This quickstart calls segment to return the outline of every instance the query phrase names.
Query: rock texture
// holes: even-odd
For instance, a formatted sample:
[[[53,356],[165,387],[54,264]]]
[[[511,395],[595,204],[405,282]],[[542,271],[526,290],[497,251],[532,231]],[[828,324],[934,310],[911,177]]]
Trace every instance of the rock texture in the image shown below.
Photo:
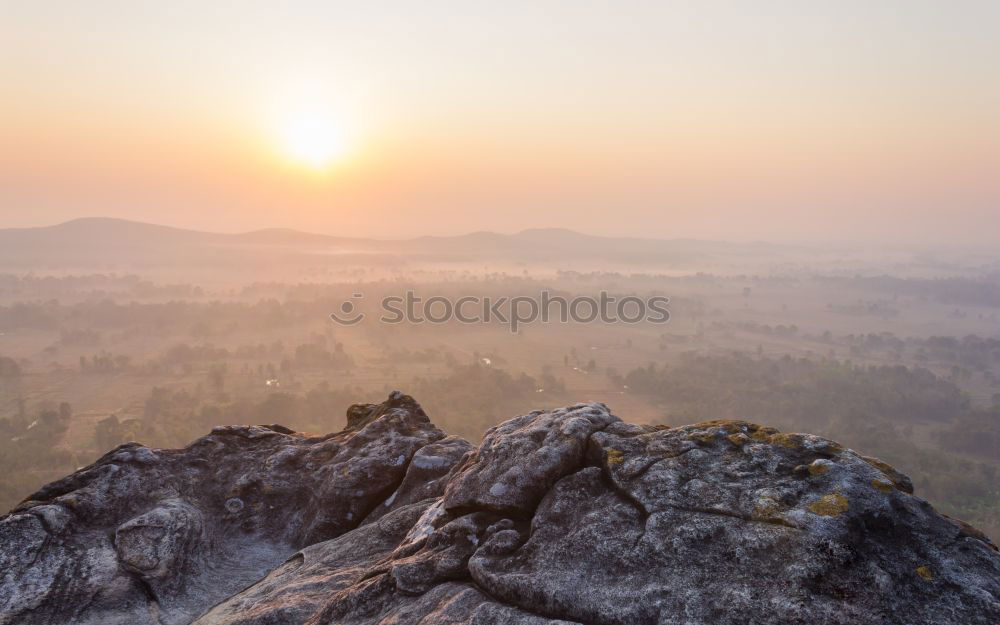
[[[628,425],[597,403],[519,416],[488,431],[479,449],[437,430],[414,400],[394,392],[384,404],[352,406],[345,432],[312,439],[278,426],[222,427],[183,450],[160,450],[129,444],[112,451],[91,466],[40,490],[0,521],[0,624],[394,625],[717,624],[994,624],[1000,622],[1000,554],[985,536],[964,523],[946,518],[913,493],[908,478],[885,464],[812,435],[788,434],[747,422],[717,421],[670,429]]]

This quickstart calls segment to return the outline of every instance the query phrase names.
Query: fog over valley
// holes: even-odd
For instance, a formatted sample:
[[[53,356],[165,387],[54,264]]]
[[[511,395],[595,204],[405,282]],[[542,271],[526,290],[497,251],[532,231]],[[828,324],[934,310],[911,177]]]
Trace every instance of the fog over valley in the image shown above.
[[[475,441],[486,428],[516,414],[586,399],[605,402],[615,412],[646,423],[678,425],[713,418],[743,418],[790,430],[816,432],[880,457],[909,474],[921,492],[938,506],[997,535],[1000,504],[996,476],[1000,461],[1000,255],[944,250],[880,250],[590,236],[563,229],[385,240],[330,237],[285,230],[216,234],[115,220],[85,219],[48,228],[0,230],[0,412],[3,507],[11,507],[37,486],[92,461],[115,445],[133,440],[156,446],[183,446],[220,423],[275,422],[317,434],[340,429],[347,405],[401,388],[419,398],[440,427]],[[561,323],[557,308],[548,322],[523,323],[514,334],[502,321],[380,324],[377,305],[383,297],[402,297],[409,291],[426,298],[575,296],[669,297],[668,323]],[[346,301],[370,315],[354,327],[332,321]]]

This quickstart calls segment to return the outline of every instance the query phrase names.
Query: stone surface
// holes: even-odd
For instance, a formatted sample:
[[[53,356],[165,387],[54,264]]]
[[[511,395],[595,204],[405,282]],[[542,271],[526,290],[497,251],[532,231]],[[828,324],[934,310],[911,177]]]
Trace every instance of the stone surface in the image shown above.
[[[1000,622],[1000,553],[973,527],[940,514],[913,493],[909,478],[886,464],[812,435],[783,433],[747,422],[717,421],[676,428],[641,427],[622,422],[599,403],[524,414],[489,430],[479,448],[437,430],[413,399],[394,392],[384,404],[352,406],[344,433],[310,439],[277,426],[222,427],[183,450],[154,450],[131,444],[116,449],[93,465],[39,491],[0,522],[0,624],[380,625],[733,624],[874,623],[975,625]]]

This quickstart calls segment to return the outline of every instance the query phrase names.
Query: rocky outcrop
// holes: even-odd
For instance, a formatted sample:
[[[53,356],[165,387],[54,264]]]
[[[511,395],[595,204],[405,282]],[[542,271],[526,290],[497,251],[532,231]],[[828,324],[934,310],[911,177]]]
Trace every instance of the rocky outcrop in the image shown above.
[[[129,443],[114,450],[89,467],[41,489],[0,522],[0,623],[161,623],[165,625],[189,623],[207,608],[261,578],[298,549],[334,538],[413,499],[440,494],[441,479],[471,446],[436,429],[414,400],[397,394],[379,406],[357,406],[345,432],[311,439],[278,426],[220,427],[183,450],[160,450]]]
[[[277,426],[224,427],[182,450],[150,449],[133,444],[120,447],[82,471],[45,487],[0,521],[0,624],[325,625],[455,625],[844,623],[972,624],[1000,623],[1000,554],[981,532],[935,512],[892,467],[816,436],[784,433],[743,421],[718,421],[677,428],[648,428],[623,423],[601,404],[583,404],[518,417],[488,430],[479,449],[437,430],[413,399],[394,392],[384,404],[351,407],[346,431],[321,438],[308,438]]]

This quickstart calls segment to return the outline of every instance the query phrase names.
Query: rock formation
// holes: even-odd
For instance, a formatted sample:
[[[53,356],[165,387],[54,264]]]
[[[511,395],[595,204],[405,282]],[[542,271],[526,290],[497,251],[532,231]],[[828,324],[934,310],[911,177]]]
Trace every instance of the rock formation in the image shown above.
[[[488,430],[479,448],[436,429],[414,399],[394,392],[383,404],[353,406],[344,432],[310,438],[277,425],[221,427],[182,450],[151,449],[132,443],[111,451],[94,464],[42,489],[0,520],[0,625],[271,625],[840,624],[874,623],[975,625],[1000,623],[1000,552],[980,531],[938,513],[914,494],[908,478],[885,464],[814,435],[784,433],[744,421],[712,421],[675,429],[625,424],[601,404],[583,404],[520,416]]]

